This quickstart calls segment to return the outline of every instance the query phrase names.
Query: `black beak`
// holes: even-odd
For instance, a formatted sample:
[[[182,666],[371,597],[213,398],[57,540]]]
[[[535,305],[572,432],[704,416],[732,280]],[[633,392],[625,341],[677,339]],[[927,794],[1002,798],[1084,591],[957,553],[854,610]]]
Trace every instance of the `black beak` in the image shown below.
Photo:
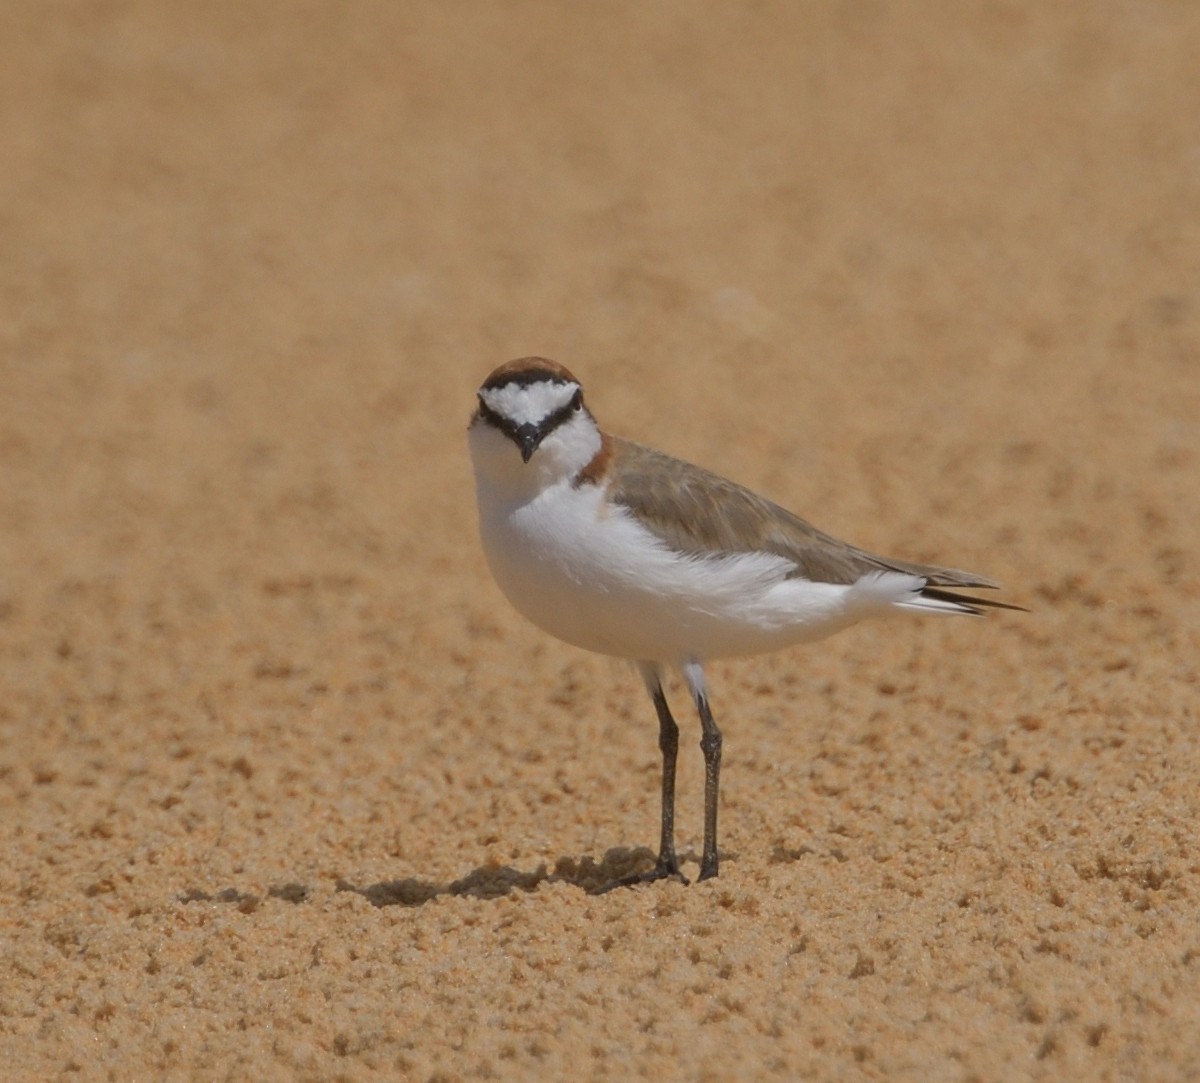
[[[542,438],[542,434],[537,427],[531,424],[525,424],[518,426],[515,433],[523,462],[527,464]]]

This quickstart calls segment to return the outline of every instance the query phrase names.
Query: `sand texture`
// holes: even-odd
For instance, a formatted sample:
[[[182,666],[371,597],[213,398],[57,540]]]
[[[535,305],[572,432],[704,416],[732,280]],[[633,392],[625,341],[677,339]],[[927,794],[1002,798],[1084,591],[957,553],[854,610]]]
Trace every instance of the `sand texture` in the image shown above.
[[[0,8],[0,1071],[7,1080],[1187,1080],[1200,1072],[1200,4],[1178,2],[546,3],[9,2]],[[802,649],[709,666],[713,707],[725,733],[720,879],[590,895],[587,890],[650,859],[657,843],[659,759],[654,711],[631,668],[550,640],[508,608],[483,563],[464,433],[477,385],[495,364],[531,353],[574,368],[606,427],[735,477],[858,546],[993,575],[1030,614],[879,622]],[[695,715],[672,685],[682,733],[677,844],[692,877],[699,866],[703,774]]]

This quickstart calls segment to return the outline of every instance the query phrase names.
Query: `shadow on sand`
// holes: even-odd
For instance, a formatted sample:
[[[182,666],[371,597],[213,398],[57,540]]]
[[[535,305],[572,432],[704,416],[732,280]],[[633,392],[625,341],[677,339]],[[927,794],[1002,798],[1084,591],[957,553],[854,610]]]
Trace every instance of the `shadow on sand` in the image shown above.
[[[412,878],[408,878],[362,886],[339,880],[336,887],[340,891],[353,891],[378,907],[394,906],[417,907],[441,896],[464,896],[482,899],[494,899],[509,895],[516,891],[531,892],[544,883],[567,883],[589,893],[617,879],[654,866],[655,853],[647,847],[628,848],[616,847],[608,850],[598,863],[589,854],[578,858],[562,857],[557,860],[551,872],[543,862],[533,871],[522,871],[511,866],[483,866],[452,882],[443,884]]]
[[[598,863],[591,855],[558,858],[551,871],[544,862],[530,872],[507,866],[482,866],[449,883],[439,883],[412,877],[366,885],[355,884],[343,879],[336,880],[336,891],[356,893],[377,907],[399,906],[419,907],[438,897],[468,897],[487,900],[501,898],[518,891],[533,893],[541,884],[567,883],[589,894],[616,881],[653,868],[657,855],[647,847],[615,847],[608,850]],[[301,905],[312,898],[313,890],[309,885],[290,882],[271,887],[265,897],[242,892],[231,887],[215,892],[192,888],[175,896],[183,904],[221,904],[233,906],[244,913],[253,913],[268,898]],[[680,861],[699,861],[695,854],[680,853]]]

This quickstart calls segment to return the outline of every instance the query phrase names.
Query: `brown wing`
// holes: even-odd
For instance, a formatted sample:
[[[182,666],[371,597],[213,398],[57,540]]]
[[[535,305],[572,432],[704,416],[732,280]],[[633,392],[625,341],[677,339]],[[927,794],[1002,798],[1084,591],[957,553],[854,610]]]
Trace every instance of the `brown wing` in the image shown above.
[[[968,572],[883,558],[851,546],[820,531],[783,508],[711,472],[634,443],[614,438],[616,465],[609,491],[610,498],[632,511],[649,530],[674,548],[699,556],[733,552],[766,551],[792,561],[796,568],[789,575],[819,582],[849,585],[868,571],[889,570],[925,577],[930,587],[997,588],[996,582]],[[968,604],[1007,606],[970,597],[959,599],[941,592],[938,596]]]

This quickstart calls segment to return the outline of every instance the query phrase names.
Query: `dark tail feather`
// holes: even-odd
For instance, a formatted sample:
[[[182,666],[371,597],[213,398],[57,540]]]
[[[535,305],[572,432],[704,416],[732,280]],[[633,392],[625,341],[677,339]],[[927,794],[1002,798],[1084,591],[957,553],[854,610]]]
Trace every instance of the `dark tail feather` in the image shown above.
[[[1029,612],[1026,608],[1018,605],[985,598],[962,594],[939,587],[926,586],[920,591],[921,595],[935,600],[948,602],[963,606],[970,612],[977,615],[982,615],[987,608],[1001,609],[1022,612]]]

